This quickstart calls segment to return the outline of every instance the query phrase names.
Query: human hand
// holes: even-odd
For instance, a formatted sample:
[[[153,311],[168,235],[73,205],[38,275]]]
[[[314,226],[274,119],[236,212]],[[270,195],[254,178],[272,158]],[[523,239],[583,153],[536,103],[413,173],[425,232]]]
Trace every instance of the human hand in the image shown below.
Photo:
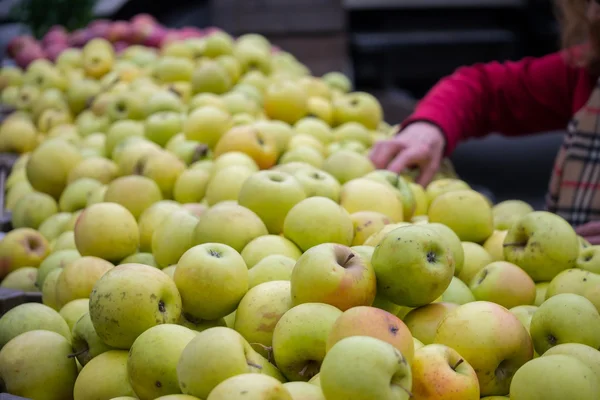
[[[425,187],[430,183],[438,169],[443,155],[445,140],[443,133],[438,127],[430,123],[424,122],[415,122],[407,127],[392,139],[387,140],[376,143],[370,155],[371,160],[378,169],[387,169],[399,174],[407,168],[414,167],[420,167],[420,174],[417,179],[418,183]]]
[[[600,245],[600,221],[592,221],[580,226],[575,229],[576,233],[588,241],[591,245]]]

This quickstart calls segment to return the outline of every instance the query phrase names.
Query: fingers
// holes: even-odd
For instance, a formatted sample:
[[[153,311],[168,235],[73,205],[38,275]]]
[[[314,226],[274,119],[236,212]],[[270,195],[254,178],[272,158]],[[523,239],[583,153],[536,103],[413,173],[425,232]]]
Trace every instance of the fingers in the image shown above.
[[[423,169],[420,175],[417,180],[417,181],[421,186],[426,187],[433,179],[438,169],[440,164],[439,160],[433,160],[427,164]]]
[[[394,157],[394,156],[404,148],[404,145],[400,142],[396,140],[389,140],[376,143],[371,152],[370,158],[376,168],[381,169],[386,168],[389,163]]]
[[[580,226],[575,229],[576,233],[581,236],[585,237],[600,236],[600,221],[594,221]]]
[[[428,155],[422,148],[416,147],[410,147],[399,153],[387,167],[388,170],[395,172],[399,174],[405,170],[408,167],[416,165],[422,166],[426,164],[428,160]]]
[[[595,245],[600,245],[600,235],[593,235],[595,236],[585,237],[585,238],[590,244]]]

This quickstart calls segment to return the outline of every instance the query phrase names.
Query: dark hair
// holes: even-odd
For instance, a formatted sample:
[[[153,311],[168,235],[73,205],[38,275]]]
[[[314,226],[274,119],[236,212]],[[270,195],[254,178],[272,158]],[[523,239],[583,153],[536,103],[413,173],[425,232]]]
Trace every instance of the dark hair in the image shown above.
[[[590,21],[587,13],[589,4],[589,0],[556,0],[557,13],[561,27],[561,36],[562,46],[566,51],[569,61],[575,65],[588,68],[592,73],[600,73],[600,20]]]

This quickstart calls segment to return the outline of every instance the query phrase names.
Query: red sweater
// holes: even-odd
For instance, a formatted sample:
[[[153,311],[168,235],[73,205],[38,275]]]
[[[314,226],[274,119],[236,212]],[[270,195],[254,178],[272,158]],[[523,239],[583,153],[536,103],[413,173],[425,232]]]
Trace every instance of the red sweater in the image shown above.
[[[443,79],[420,101],[415,111],[402,125],[417,121],[429,121],[440,127],[447,139],[446,155],[450,154],[461,140],[483,136],[490,133],[499,133],[509,136],[516,136],[555,130],[564,129],[573,115],[587,103],[597,79],[589,74],[586,68],[573,66],[567,60],[564,53],[560,52],[539,58],[526,58],[517,62],[479,64],[469,67],[462,67],[450,76]]]

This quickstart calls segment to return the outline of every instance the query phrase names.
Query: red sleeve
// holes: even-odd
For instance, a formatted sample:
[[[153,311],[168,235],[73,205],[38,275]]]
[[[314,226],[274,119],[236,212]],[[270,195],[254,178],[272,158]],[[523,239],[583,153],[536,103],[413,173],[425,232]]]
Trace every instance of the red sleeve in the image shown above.
[[[565,128],[572,115],[573,93],[576,85],[578,69],[569,65],[563,53],[556,53],[540,58],[528,58],[515,62],[478,64],[473,66],[460,68],[452,75],[441,80],[431,90],[418,105],[416,111],[402,124],[405,126],[414,121],[428,121],[437,125],[442,129],[447,139],[446,154],[450,154],[461,140],[472,137],[482,136],[493,132],[513,136]]]

